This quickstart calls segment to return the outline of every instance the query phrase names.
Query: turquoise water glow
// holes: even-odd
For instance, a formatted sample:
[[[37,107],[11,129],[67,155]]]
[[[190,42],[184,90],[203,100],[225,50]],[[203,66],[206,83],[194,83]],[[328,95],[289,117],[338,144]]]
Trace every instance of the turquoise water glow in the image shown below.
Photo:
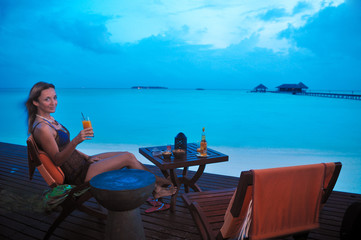
[[[264,94],[233,90],[208,90],[204,91],[188,90],[142,90],[120,89],[57,89],[58,99],[58,110],[53,116],[69,129],[73,138],[81,129],[81,111],[90,117],[95,133],[95,139],[79,144],[79,149],[91,154],[101,151],[118,150],[128,150],[135,153],[142,162],[150,163],[137,153],[139,147],[172,144],[177,133],[184,132],[190,142],[196,142],[200,140],[201,128],[205,127],[209,146],[230,155],[230,161],[226,163],[208,165],[205,171],[236,176],[243,170],[331,161],[342,161],[343,165],[339,181],[336,186],[337,190],[361,193],[361,129],[359,125],[361,121],[361,101],[268,93]],[[25,110],[23,103],[27,98],[28,90],[7,90],[1,89],[0,106],[5,114],[0,121],[0,141],[24,145],[26,137]]]

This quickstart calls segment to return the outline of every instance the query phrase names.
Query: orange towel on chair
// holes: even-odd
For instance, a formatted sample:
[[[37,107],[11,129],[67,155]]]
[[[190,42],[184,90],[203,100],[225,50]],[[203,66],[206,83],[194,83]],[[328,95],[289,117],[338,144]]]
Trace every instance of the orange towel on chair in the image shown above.
[[[300,166],[277,168],[258,170],[253,170],[253,203],[251,229],[251,240],[264,239],[310,230],[319,227],[318,222],[325,170],[325,164],[313,164]]]

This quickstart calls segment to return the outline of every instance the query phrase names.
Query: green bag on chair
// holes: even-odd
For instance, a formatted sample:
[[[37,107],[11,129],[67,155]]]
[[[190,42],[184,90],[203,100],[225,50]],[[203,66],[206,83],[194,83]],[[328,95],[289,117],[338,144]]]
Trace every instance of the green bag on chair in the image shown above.
[[[43,196],[43,203],[45,210],[50,211],[54,210],[57,207],[65,200],[69,193],[75,186],[71,185],[66,184],[62,185],[59,185],[51,189],[44,191]],[[90,188],[87,188],[74,194],[74,196],[80,196]]]

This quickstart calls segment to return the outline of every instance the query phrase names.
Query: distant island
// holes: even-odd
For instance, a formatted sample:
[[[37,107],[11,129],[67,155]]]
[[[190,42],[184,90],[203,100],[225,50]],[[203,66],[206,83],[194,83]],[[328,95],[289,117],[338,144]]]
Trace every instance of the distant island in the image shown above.
[[[153,86],[135,86],[131,87],[131,89],[168,89],[167,87]]]

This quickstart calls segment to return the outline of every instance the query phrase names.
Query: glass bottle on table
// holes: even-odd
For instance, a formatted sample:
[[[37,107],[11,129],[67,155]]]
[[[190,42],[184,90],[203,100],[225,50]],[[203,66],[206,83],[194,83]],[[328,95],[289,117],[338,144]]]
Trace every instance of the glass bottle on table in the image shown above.
[[[202,135],[200,145],[200,155],[203,156],[207,156],[207,143],[205,135],[205,128],[203,127],[202,131]]]

